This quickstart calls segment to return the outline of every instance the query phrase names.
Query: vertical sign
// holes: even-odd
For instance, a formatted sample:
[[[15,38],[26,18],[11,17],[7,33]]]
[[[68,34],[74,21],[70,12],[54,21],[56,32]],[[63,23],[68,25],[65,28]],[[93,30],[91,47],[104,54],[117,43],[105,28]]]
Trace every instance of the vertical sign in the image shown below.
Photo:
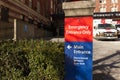
[[[81,17],[69,18],[65,18],[65,80],[92,80],[92,51],[93,45],[92,40],[93,42],[92,33],[93,19],[90,15],[90,17]]]

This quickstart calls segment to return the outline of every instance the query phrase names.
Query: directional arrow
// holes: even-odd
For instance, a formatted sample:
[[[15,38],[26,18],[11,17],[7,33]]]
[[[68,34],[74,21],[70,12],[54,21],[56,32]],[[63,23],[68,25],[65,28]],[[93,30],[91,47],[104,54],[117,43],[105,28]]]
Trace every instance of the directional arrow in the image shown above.
[[[70,49],[73,47],[70,45],[68,45],[67,48]]]

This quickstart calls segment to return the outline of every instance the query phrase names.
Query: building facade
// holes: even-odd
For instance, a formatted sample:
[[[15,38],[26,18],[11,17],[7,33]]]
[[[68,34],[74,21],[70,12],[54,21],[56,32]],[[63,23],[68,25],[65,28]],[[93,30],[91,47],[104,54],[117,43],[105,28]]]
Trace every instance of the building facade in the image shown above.
[[[14,30],[15,19],[16,19],[22,23],[18,25],[22,25],[21,27],[23,32],[27,32],[22,34],[24,37],[28,35],[27,34],[32,34],[34,38],[35,37],[37,36],[35,35],[39,35],[36,37],[44,37],[52,34],[50,33],[55,31],[55,27],[51,25],[53,21],[53,19],[52,15],[55,14],[59,13],[61,10],[61,4],[58,8],[58,4],[60,4],[61,0],[0,0],[0,39],[5,38],[7,39],[9,36],[9,38],[13,38],[13,34],[15,34],[13,30]],[[10,28],[8,27],[10,24]],[[32,27],[33,24],[33,28],[29,28]],[[20,36],[20,35],[21,34],[17,35]],[[30,32],[33,31],[35,32]],[[29,25],[30,27],[28,27]],[[32,35],[29,35],[30,36]]]
[[[96,2],[96,7],[94,11],[94,15],[93,16],[95,20],[96,18],[99,19],[103,18],[106,19],[113,19],[111,20],[119,22],[120,20],[120,7],[119,3],[120,5],[120,0],[95,0]]]
[[[57,0],[0,0],[0,19],[4,21],[14,22],[13,21],[14,17],[15,18],[27,21],[31,23],[37,24],[38,23],[42,23],[48,25],[50,24],[51,18],[51,14],[56,13],[56,8]]]
[[[120,0],[95,0],[96,2],[96,7],[94,12],[119,12],[120,11],[120,7],[119,3],[120,5]]]

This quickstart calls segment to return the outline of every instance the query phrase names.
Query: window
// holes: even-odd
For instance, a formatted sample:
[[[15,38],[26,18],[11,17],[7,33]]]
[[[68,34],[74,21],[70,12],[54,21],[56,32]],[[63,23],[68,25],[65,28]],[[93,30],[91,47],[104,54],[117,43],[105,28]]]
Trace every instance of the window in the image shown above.
[[[106,28],[114,29],[115,27],[111,24],[98,24],[98,29],[108,29]]]
[[[38,0],[37,5],[37,12],[40,13],[40,2]]]
[[[118,3],[118,0],[111,0],[111,3]]]
[[[29,7],[33,8],[32,7],[32,0],[29,0]]]
[[[10,21],[8,20],[9,18],[9,8],[2,6],[1,9],[1,20],[6,22]]]
[[[102,4],[106,4],[106,0],[100,0],[99,2]]]
[[[118,7],[112,7],[111,10],[111,12],[115,12],[118,11]]]
[[[103,3],[106,4],[106,0],[103,0]]]
[[[100,12],[106,12],[106,8],[104,7],[100,7]]]

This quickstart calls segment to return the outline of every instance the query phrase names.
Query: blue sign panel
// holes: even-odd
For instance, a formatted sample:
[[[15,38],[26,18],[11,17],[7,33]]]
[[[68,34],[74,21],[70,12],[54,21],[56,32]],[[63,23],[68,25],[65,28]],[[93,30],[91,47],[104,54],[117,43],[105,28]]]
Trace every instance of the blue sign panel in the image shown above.
[[[93,46],[92,42],[65,42],[65,72],[66,70],[65,76],[65,80],[92,80],[92,74],[91,76],[92,72],[92,46]]]

